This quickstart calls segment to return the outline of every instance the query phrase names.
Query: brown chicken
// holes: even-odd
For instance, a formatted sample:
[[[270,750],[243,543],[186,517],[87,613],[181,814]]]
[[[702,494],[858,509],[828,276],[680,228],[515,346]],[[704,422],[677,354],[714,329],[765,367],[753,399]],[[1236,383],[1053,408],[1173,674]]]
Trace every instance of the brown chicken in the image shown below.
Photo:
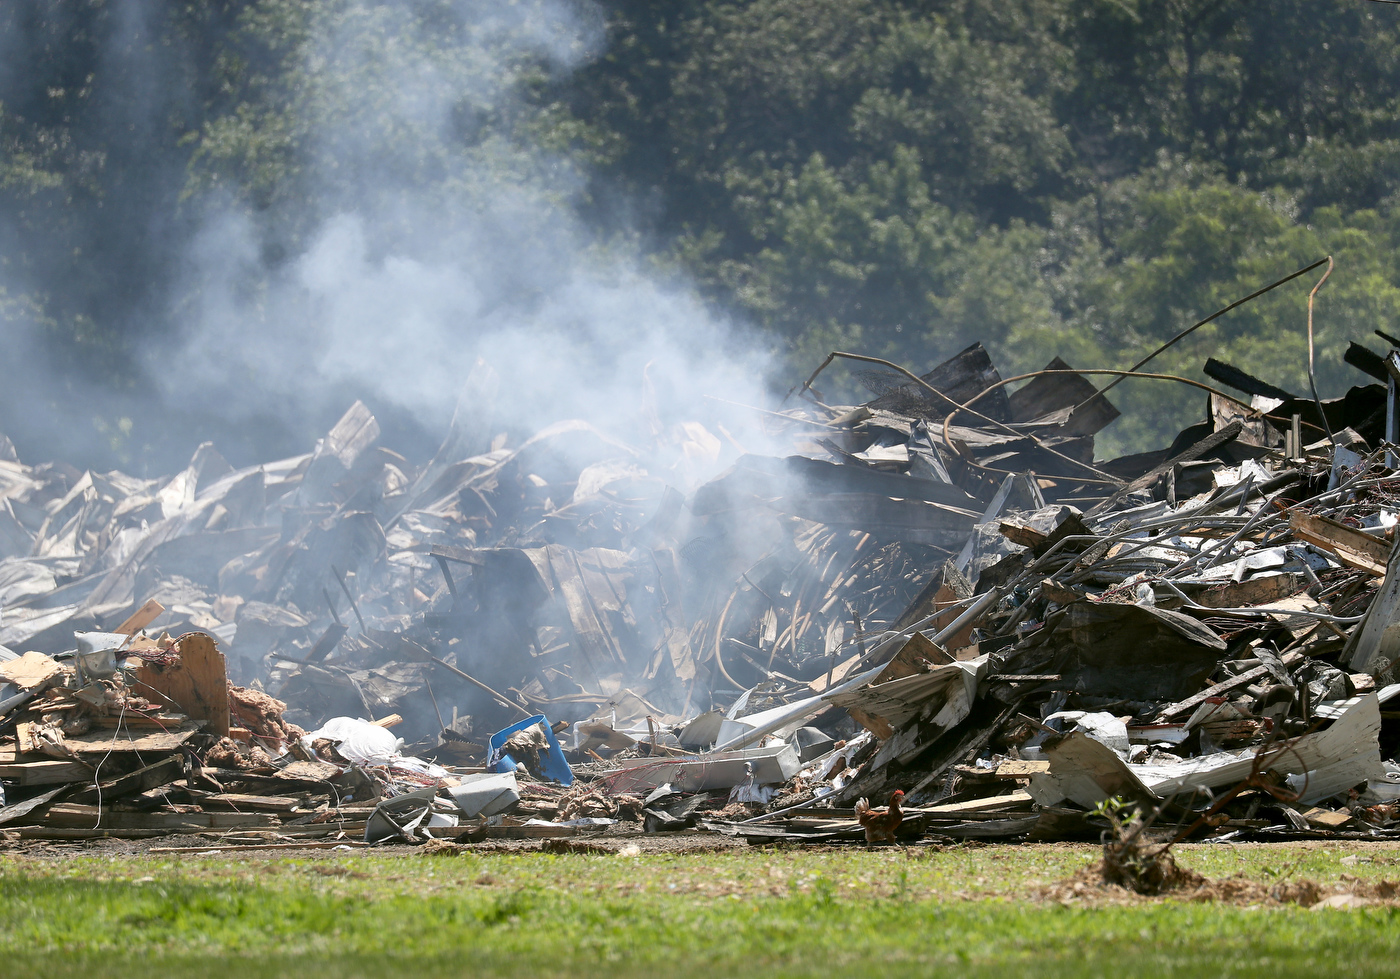
[[[858,822],[864,829],[867,843],[887,842],[896,843],[896,833],[904,818],[901,803],[905,793],[901,790],[897,790],[890,795],[888,809],[873,809],[866,798],[862,798],[856,803],[855,810]]]

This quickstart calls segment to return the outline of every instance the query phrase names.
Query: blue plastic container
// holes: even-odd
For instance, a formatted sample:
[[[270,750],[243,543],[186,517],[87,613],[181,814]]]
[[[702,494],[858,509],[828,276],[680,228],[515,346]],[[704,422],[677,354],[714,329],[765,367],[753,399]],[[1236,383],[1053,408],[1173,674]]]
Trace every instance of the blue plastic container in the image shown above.
[[[547,749],[543,756],[542,766],[543,772],[535,773],[569,787],[573,781],[572,771],[545,715],[540,714],[524,719],[493,734],[488,741],[488,759],[492,759],[489,767],[495,772],[513,772],[519,766],[509,754],[501,754],[497,757],[501,747],[512,734],[537,724],[541,726],[547,741]]]

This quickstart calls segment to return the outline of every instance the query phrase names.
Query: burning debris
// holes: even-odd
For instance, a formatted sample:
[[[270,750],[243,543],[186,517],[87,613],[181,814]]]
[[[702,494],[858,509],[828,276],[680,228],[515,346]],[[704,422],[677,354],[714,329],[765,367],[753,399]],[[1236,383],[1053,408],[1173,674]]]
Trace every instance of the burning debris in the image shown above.
[[[641,451],[579,421],[556,424],[513,446],[504,435],[487,442],[463,408],[435,457],[419,468],[380,443],[376,419],[357,402],[308,455],[235,471],[206,443],[183,472],[159,481],[0,460],[0,828],[28,839],[211,833],[236,843],[351,836],[368,842],[582,835],[639,824],[647,833],[695,828],[768,841],[1096,838],[1106,827],[1152,848],[1186,837],[1391,836],[1400,828],[1400,734],[1384,705],[1399,695],[1395,526],[1400,509],[1394,381],[1358,387],[1334,402],[1299,398],[1213,360],[1205,372],[1244,397],[1209,389],[1205,419],[1160,452],[1096,461],[1093,437],[1118,415],[1101,390],[1058,358],[1036,374],[1005,380],[977,345],[921,377],[875,360],[865,405],[828,406],[807,382],[801,407],[765,414],[777,454],[734,453],[726,471],[696,487],[682,477],[727,452],[719,436],[692,422]]]

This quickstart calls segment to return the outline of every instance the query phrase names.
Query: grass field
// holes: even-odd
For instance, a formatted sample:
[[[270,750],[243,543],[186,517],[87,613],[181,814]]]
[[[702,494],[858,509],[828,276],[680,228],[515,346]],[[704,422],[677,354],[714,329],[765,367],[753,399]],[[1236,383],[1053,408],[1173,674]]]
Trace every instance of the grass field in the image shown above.
[[[1400,912],[1390,905],[1319,911],[1290,906],[1152,899],[1060,903],[1039,891],[1096,861],[1096,847],[1045,846],[865,851],[737,850],[711,853],[620,855],[354,853],[133,856],[0,854],[0,975],[16,979],[247,976],[424,979],[439,976],[876,976],[1316,976],[1322,968],[1356,976],[1396,975],[1400,944]],[[1304,847],[1184,847],[1179,862],[1211,878],[1241,877],[1262,883],[1307,878],[1324,884],[1400,877],[1400,847],[1340,845]]]

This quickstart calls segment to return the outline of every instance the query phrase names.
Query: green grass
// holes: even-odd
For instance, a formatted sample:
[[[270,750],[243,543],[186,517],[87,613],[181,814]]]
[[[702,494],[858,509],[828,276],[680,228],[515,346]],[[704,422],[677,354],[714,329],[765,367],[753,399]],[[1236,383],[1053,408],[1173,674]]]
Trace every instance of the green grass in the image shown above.
[[[0,855],[0,959],[6,979],[263,976],[285,979],[491,976],[723,977],[741,975],[976,976],[1222,975],[1315,976],[1323,968],[1353,975],[1393,975],[1400,946],[1400,911],[1388,908],[1320,912],[1170,901],[1086,909],[1027,899],[1037,887],[1070,875],[1094,859],[1093,848],[1023,847],[940,851],[760,851],[631,857],[500,853],[456,856],[343,854],[297,858],[274,856],[71,857],[56,860]],[[1387,849],[1216,848],[1184,851],[1180,862],[1214,878],[1239,873],[1264,882],[1288,875],[1335,883],[1342,875],[1400,877]],[[1343,865],[1344,853],[1373,854],[1380,862]]]

